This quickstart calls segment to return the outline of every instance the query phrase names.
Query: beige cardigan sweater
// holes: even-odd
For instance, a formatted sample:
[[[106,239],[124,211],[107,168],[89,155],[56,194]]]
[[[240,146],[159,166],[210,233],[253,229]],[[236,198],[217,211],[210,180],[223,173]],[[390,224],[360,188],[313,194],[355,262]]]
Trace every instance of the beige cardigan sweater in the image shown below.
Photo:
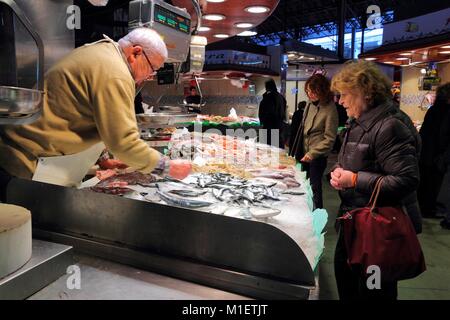
[[[29,125],[3,127],[0,137],[0,166],[14,176],[30,179],[35,171],[38,158],[74,154],[85,150],[102,140],[112,154],[130,166],[145,173],[151,172],[158,163],[160,156],[156,150],[149,148],[145,142],[141,140],[134,113],[135,82],[124,58],[112,43],[102,42],[77,48],[53,66],[47,73],[45,79],[45,94],[43,102],[43,113],[40,119]]]

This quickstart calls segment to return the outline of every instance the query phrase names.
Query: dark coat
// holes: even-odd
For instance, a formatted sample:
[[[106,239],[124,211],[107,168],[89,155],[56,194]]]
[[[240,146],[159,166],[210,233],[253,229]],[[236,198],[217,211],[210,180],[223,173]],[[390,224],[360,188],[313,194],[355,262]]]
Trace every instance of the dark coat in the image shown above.
[[[268,91],[263,94],[263,98],[260,104],[259,109],[259,118],[262,125],[264,129],[281,129],[283,125],[283,122],[286,118],[286,100],[281,94],[276,91]]]
[[[431,167],[433,170],[437,170],[443,173],[442,168],[444,157],[448,144],[450,143],[448,135],[448,118],[450,106],[444,103],[435,103],[427,112],[425,116],[424,121],[420,130],[420,135],[422,139],[423,147],[420,160],[420,166]]]
[[[358,119],[350,120],[338,158],[338,167],[358,173],[357,183],[355,188],[346,189],[339,192],[342,201],[340,213],[367,205],[374,188],[377,178],[384,177],[378,203],[379,206],[404,206],[414,225],[416,232],[421,233],[421,216],[417,201],[416,190],[419,184],[419,176],[418,155],[420,151],[420,140],[409,118],[390,102],[387,102],[366,112]]]

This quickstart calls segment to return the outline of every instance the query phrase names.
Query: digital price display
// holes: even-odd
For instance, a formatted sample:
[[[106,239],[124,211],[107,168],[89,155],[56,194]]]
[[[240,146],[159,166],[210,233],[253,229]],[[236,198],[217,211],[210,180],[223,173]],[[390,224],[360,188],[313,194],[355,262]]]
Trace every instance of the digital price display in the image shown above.
[[[162,24],[190,35],[190,20],[171,11],[167,9],[155,4],[154,9],[154,21]]]

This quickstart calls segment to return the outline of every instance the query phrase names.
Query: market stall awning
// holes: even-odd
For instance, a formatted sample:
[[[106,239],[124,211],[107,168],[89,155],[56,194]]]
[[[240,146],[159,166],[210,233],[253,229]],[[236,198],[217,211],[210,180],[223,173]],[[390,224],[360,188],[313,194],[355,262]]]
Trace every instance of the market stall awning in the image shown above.
[[[359,58],[361,58],[387,64],[403,66],[432,62],[438,62],[445,61],[450,59],[450,32],[445,32],[440,34],[428,37],[388,44],[382,46],[359,55]]]

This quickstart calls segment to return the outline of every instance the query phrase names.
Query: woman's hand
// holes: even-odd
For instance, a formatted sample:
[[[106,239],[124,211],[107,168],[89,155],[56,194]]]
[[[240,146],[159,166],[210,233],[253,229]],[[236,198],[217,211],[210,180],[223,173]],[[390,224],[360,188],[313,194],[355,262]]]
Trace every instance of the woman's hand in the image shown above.
[[[310,163],[313,159],[307,154],[299,161],[301,162]]]
[[[330,182],[331,186],[337,190],[342,190],[348,188],[353,188],[354,186],[354,174],[352,171],[341,169],[343,168],[336,168],[331,174],[331,178]]]

